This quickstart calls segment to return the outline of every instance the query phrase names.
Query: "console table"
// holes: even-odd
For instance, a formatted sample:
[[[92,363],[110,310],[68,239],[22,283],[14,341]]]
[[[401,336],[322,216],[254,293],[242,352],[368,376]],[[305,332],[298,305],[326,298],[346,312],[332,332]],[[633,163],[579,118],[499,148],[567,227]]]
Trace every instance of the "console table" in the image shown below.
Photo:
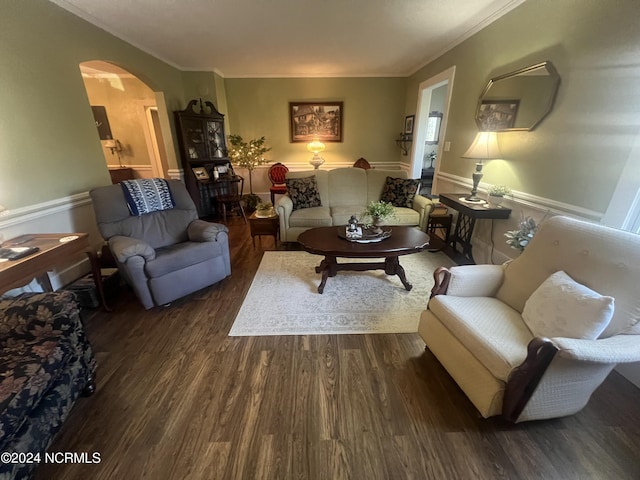
[[[471,240],[476,221],[478,219],[508,219],[511,213],[510,209],[502,207],[491,207],[486,203],[481,204],[465,202],[459,199],[469,195],[466,193],[446,193],[438,195],[440,202],[454,209],[459,213],[455,228],[453,235],[448,240],[455,252],[459,243],[462,249],[462,255],[471,262],[475,263],[472,254],[472,247]]]
[[[86,254],[90,262],[94,281],[101,304],[105,310],[110,311],[105,300],[99,261],[96,253],[89,243],[89,235],[85,233],[39,234],[26,234],[16,238],[5,241],[3,246],[38,247],[39,251],[17,260],[0,262],[0,294],[12,289],[26,285],[36,278],[45,291],[53,291],[47,271],[51,270],[57,265],[67,260],[74,255]]]

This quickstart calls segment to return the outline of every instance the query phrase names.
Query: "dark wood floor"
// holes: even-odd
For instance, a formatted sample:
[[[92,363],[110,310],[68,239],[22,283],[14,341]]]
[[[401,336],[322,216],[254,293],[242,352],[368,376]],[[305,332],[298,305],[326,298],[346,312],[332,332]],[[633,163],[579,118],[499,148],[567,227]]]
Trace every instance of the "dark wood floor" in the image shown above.
[[[513,425],[496,418],[483,420],[416,334],[265,337],[227,337],[265,248],[273,248],[273,239],[265,237],[254,250],[246,225],[234,218],[231,225],[232,277],[167,307],[144,311],[125,287],[119,294],[113,314],[98,312],[86,320],[87,330],[99,361],[97,393],[79,400],[49,451],[100,452],[100,464],[43,465],[38,472],[38,479],[295,479],[640,479],[640,391],[614,372],[580,414],[562,419]]]

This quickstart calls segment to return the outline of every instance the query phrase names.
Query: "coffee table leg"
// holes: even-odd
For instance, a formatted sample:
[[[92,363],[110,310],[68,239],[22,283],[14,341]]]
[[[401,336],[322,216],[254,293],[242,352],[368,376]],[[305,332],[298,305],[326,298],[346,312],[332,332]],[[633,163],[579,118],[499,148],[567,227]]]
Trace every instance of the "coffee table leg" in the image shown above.
[[[322,273],[322,279],[320,284],[317,290],[319,294],[322,294],[328,277],[331,276],[335,276],[337,272],[337,262],[336,257],[327,256],[321,261],[320,265],[315,268],[316,273]]]
[[[385,273],[389,275],[397,275],[400,279],[406,290],[409,291],[412,289],[412,284],[409,283],[406,278],[405,272],[402,266],[400,265],[398,257],[388,257],[385,261]]]

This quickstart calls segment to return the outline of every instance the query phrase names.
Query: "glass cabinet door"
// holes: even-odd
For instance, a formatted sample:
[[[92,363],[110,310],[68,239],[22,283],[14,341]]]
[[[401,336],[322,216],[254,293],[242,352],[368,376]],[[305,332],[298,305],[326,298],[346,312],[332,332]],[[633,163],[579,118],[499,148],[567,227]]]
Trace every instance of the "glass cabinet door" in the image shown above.
[[[214,158],[226,158],[227,154],[225,146],[223,126],[222,122],[214,121],[207,121],[206,125],[207,129],[207,140],[210,156]]]
[[[184,153],[188,159],[199,159],[206,160],[209,156],[207,149],[207,144],[205,141],[205,133],[203,130],[203,122],[199,119],[184,118],[183,122],[184,138],[183,138],[186,151]]]

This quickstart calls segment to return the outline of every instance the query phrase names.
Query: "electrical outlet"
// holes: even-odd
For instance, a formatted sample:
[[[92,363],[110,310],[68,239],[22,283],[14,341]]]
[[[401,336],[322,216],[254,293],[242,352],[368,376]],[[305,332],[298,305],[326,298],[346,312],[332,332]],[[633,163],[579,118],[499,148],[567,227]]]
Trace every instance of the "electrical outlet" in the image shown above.
[[[445,141],[444,147],[444,151],[447,152],[449,152],[451,147],[451,142],[449,141]]]

